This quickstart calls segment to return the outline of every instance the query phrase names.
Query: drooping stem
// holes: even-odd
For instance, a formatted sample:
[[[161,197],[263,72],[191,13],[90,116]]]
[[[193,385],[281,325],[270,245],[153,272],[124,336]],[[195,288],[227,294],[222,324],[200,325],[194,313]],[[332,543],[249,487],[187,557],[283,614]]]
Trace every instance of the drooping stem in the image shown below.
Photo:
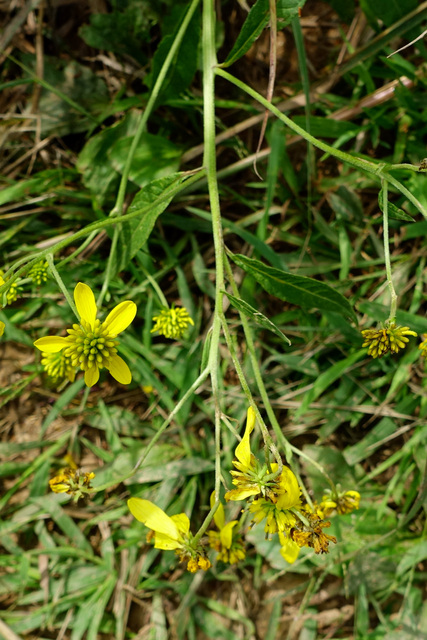
[[[80,323],[80,317],[74,302],[64,283],[55,266],[52,254],[49,253],[45,256],[48,263],[51,272],[58,284],[58,285],[67,301],[71,309],[77,318]]]
[[[390,257],[389,234],[388,203],[388,184],[386,179],[382,179],[383,208],[383,234],[384,248],[385,264],[387,279],[390,295],[390,307],[389,322],[393,322],[395,321],[397,305],[397,298],[392,279],[391,262]]]

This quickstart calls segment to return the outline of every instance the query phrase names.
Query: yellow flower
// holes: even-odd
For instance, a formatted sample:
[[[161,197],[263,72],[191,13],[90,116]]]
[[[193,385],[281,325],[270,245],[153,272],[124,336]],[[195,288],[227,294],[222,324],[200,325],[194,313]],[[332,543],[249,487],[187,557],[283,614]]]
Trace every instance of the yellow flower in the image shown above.
[[[329,535],[323,533],[322,529],[329,527],[331,523],[329,522],[322,521],[320,517],[314,514],[307,514],[306,522],[304,523],[299,520],[295,523],[295,527],[291,529],[290,536],[293,541],[300,547],[306,546],[314,549],[316,554],[324,553],[328,553],[329,549],[329,542],[337,543],[336,537]]]
[[[333,493],[329,491],[323,496],[321,501],[316,510],[317,514],[321,517],[329,516],[336,513],[340,515],[350,513],[359,508],[360,498],[359,492],[350,490],[350,491]]]
[[[138,498],[130,498],[127,503],[130,511],[135,518],[154,532],[154,548],[165,550],[175,550],[180,557],[180,561],[187,561],[187,571],[194,572],[199,569],[206,570],[210,568],[210,562],[205,556],[202,550],[192,544],[193,538],[190,532],[190,522],[188,516],[184,513],[169,517],[165,512],[153,503],[147,500]]]
[[[119,341],[115,339],[119,333],[125,330],[134,319],[136,312],[136,304],[131,301],[125,301],[117,305],[108,315],[103,323],[96,319],[97,309],[94,295],[90,287],[82,283],[78,283],[74,291],[74,299],[80,318],[80,324],[74,324],[72,329],[67,329],[68,337],[49,336],[38,339],[34,344],[40,350],[49,353],[56,353],[64,349],[64,355],[71,359],[72,367],[80,367],[85,373],[84,377],[86,385],[91,387],[98,382],[100,369],[106,368],[117,381],[123,384],[130,384],[132,377],[128,366],[117,353],[117,346]]]
[[[51,353],[43,352],[41,362],[47,374],[55,384],[60,381],[66,378],[71,382],[73,382],[75,378],[76,369],[72,366],[70,358],[65,355],[64,351],[59,351],[61,352]]]
[[[276,481],[275,485],[272,490],[273,494],[272,499],[275,503],[278,509],[284,510],[301,507],[300,495],[301,491],[296,477],[290,468],[283,466],[282,472]],[[277,463],[273,463],[271,466],[273,472],[277,470]]]
[[[423,341],[421,343],[418,348],[422,351],[422,356],[427,357],[427,334],[422,334]]]
[[[417,336],[417,333],[409,329],[409,327],[396,326],[394,322],[390,322],[380,329],[368,329],[361,332],[364,339],[362,347],[368,347],[368,354],[375,359],[384,356],[387,352],[396,353],[401,349],[405,348],[410,339],[406,336]]]
[[[247,418],[245,430],[243,438],[236,448],[235,455],[237,459],[232,462],[237,471],[232,470],[233,479],[232,482],[239,488],[226,492],[225,497],[226,501],[233,500],[231,501],[243,500],[249,497],[260,494],[262,489],[262,474],[260,475],[257,462],[250,449],[250,436],[255,426],[256,420],[256,413],[250,406],[247,411]]]
[[[235,564],[246,557],[243,540],[235,528],[238,523],[236,519],[225,524],[225,518],[224,509],[221,503],[214,515],[214,521],[219,531],[208,531],[209,544],[218,554],[218,559],[225,563]],[[211,496],[211,508],[215,500],[215,491]]]
[[[40,285],[48,280],[48,275],[47,271],[48,269],[48,265],[47,261],[40,261],[35,264],[28,272],[28,276],[36,285]]]
[[[91,487],[90,482],[95,476],[94,472],[83,473],[78,470],[68,468],[62,470],[53,478],[49,482],[51,490],[56,493],[66,493],[73,496],[76,501],[85,494],[89,493],[92,487]]]
[[[257,524],[266,519],[264,529],[267,534],[274,534],[278,532],[282,532],[289,531],[296,521],[296,516],[291,510],[283,510],[277,507],[277,505],[270,500],[262,497],[254,500],[249,506],[249,510],[253,515],[253,521]]]
[[[11,304],[17,300],[19,292],[22,291],[22,287],[20,287],[15,283],[14,283],[9,286],[8,292],[7,290],[6,295],[6,299],[8,304]],[[6,284],[5,281],[2,276],[3,276],[3,271],[0,270],[0,286]]]
[[[3,336],[5,327],[5,325],[1,320],[0,322],[0,337]]]
[[[280,552],[283,558],[290,564],[294,563],[298,557],[300,550],[300,548],[297,543],[293,541],[290,537],[279,531],[279,538],[281,546]]]
[[[162,309],[158,315],[153,317],[154,326],[150,333],[156,332],[170,339],[181,339],[189,325],[194,325],[193,321],[185,307],[179,308],[173,307],[169,309]]]

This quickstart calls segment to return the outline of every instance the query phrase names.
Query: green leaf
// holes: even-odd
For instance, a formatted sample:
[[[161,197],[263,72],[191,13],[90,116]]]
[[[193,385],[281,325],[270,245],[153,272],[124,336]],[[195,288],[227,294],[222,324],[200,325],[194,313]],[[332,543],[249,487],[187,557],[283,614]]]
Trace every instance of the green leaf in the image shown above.
[[[414,218],[401,209],[397,207],[392,203],[388,201],[388,207],[387,205],[388,214],[389,218],[408,221],[415,222]],[[384,196],[382,188],[378,195],[378,200],[379,206],[382,212],[384,212]]]
[[[291,345],[291,341],[287,338],[273,322],[242,299],[236,297],[224,291],[230,301],[232,306],[259,325],[275,334],[290,345]]]
[[[165,177],[178,170],[181,152],[174,144],[162,136],[144,133],[141,138],[132,161],[129,178],[139,186],[143,187],[153,180],[158,178]],[[117,140],[108,152],[113,168],[120,173],[122,173],[128,157],[133,140],[133,136],[129,136],[125,138]]]
[[[269,0],[258,0],[251,9],[246,19],[231,51],[222,65],[224,67],[228,67],[245,54],[249,50],[253,43],[259,36],[267,24],[269,19]]]
[[[168,177],[156,179],[139,191],[136,195],[126,213],[132,213],[138,210],[147,210],[139,216],[123,224],[120,233],[120,239],[117,254],[117,263],[116,270],[119,271],[125,268],[138,251],[146,242],[150,235],[158,217],[167,207],[171,201],[175,193],[174,189],[184,181],[184,175],[177,173],[168,176]],[[173,192],[159,202],[159,198],[167,194],[169,189]]]
[[[339,314],[357,321],[354,311],[346,298],[336,290],[324,283],[305,276],[301,276],[270,267],[259,261],[245,256],[237,254],[231,256],[234,262],[257,280],[266,291],[280,299],[305,308],[315,308],[325,311],[333,311]]]

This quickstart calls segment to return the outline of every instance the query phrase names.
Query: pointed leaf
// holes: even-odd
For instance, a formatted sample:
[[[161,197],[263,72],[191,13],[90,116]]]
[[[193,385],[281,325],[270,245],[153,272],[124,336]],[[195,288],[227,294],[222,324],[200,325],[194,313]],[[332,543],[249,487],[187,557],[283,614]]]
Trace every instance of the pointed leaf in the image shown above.
[[[301,276],[270,267],[257,260],[239,254],[230,256],[234,262],[257,280],[266,291],[280,299],[305,308],[315,308],[325,311],[333,311],[358,322],[356,316],[348,301],[343,295],[325,283],[305,276]]]
[[[236,297],[224,291],[231,303],[237,310],[253,320],[256,323],[266,329],[276,334],[277,336],[291,345],[291,341],[287,338],[273,322],[242,299]]]
[[[404,211],[392,203],[388,201],[387,209],[389,218],[407,221],[415,222],[415,219]],[[378,195],[378,200],[379,206],[382,212],[384,211],[384,196],[382,188]]]

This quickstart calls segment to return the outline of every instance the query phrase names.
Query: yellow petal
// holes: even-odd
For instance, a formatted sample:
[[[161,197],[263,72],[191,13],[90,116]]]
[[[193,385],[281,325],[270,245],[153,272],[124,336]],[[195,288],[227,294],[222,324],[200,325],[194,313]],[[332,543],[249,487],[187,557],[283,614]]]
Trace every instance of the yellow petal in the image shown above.
[[[60,351],[64,348],[69,345],[68,341],[64,337],[56,336],[47,336],[39,339],[34,342],[34,344],[38,349],[47,353],[56,353]]]
[[[259,495],[260,491],[259,488],[255,487],[250,489],[237,489],[231,490],[226,493],[224,497],[226,501],[238,501],[243,500],[251,496]]]
[[[256,420],[256,416],[255,412],[252,407],[249,407],[247,411],[247,419],[246,423],[245,432],[242,440],[236,448],[235,453],[237,458],[242,464],[245,468],[249,468],[251,460],[250,441],[250,435],[254,428]]]
[[[98,366],[94,365],[85,371],[84,379],[87,386],[90,387],[94,386],[98,381],[99,379],[99,370]]]
[[[76,286],[74,292],[74,298],[78,313],[81,319],[89,323],[92,329],[94,327],[97,311],[97,309],[94,295],[90,287],[83,283],[79,282]]]
[[[171,520],[176,524],[177,528],[180,532],[184,534],[188,534],[190,527],[190,521],[188,517],[185,513],[175,515],[171,516]]]
[[[0,286],[4,285],[5,283],[5,282],[2,276],[0,274]]]
[[[289,509],[299,504],[300,488],[296,476],[288,467],[284,466],[279,479],[278,499],[276,505],[278,509]]]
[[[239,523],[235,520],[230,522],[221,529],[220,534],[220,538],[222,546],[227,549],[231,549],[232,539],[232,531],[234,527]]]
[[[0,337],[3,336],[5,327],[5,325],[1,320],[0,322]]]
[[[154,540],[155,542],[154,547],[158,549],[167,550],[172,550],[177,549],[182,547],[182,543],[179,541],[174,539],[167,535],[162,533],[156,532]]]
[[[295,562],[298,556],[300,551],[300,547],[294,541],[289,538],[285,537],[283,533],[279,532],[279,537],[281,545],[281,550],[280,552],[283,558],[290,564]]]
[[[110,336],[116,336],[127,328],[133,320],[136,314],[137,308],[135,303],[131,301],[124,301],[116,306],[108,315],[102,326],[108,329]]]
[[[224,527],[225,523],[225,517],[223,505],[220,503],[214,515],[214,521],[218,529],[220,530]],[[214,490],[211,494],[210,499],[210,504],[211,508],[214,506],[215,502],[215,492]]]
[[[138,520],[157,533],[161,533],[176,541],[180,539],[179,531],[175,523],[165,512],[150,501],[138,498],[130,498],[127,503],[132,515]]]
[[[129,368],[125,361],[121,357],[116,354],[110,360],[107,367],[112,376],[121,384],[128,384],[132,381],[132,376]]]

